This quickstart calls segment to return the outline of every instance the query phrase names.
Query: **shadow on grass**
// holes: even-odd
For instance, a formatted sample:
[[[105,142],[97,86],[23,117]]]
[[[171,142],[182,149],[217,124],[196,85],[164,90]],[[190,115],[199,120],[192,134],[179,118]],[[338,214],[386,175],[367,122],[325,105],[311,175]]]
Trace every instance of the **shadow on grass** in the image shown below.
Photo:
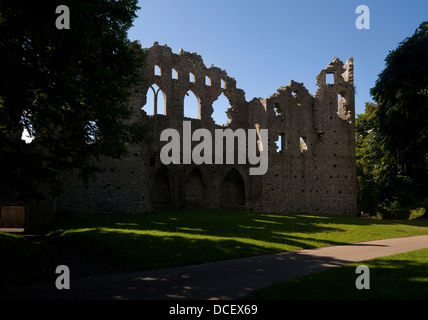
[[[193,264],[276,252],[315,248],[323,246],[340,245],[354,241],[348,237],[349,226],[368,226],[372,224],[383,225],[385,222],[353,217],[313,215],[286,215],[252,212],[208,210],[202,211],[155,212],[141,215],[71,215],[62,220],[50,234],[55,237],[66,237],[91,251],[100,252],[111,264],[127,270],[151,269]],[[360,237],[355,241],[365,241]]]
[[[333,245],[338,243],[331,241],[319,242],[315,245],[309,240],[302,237],[294,236],[269,237],[269,241],[235,236],[216,236],[205,234],[151,230],[100,228],[85,228],[83,229],[74,229],[52,234],[56,237],[63,237],[71,239],[90,251],[97,252],[104,256],[108,263],[125,270],[144,270],[203,263],[221,260],[260,255],[268,253],[318,247],[322,245]]]

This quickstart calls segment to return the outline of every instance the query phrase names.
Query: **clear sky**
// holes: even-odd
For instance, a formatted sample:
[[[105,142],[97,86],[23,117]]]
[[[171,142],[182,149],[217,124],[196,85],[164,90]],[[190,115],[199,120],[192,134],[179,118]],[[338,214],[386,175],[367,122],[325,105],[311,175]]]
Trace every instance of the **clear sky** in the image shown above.
[[[422,21],[428,21],[428,0],[410,0],[406,1],[388,0],[266,0],[262,1],[242,0],[140,0],[139,5],[138,17],[128,35],[131,40],[139,40],[143,47],[151,47],[154,42],[171,47],[173,52],[178,53],[181,48],[186,51],[199,53],[208,67],[212,64],[224,70],[237,81],[237,87],[245,91],[247,102],[256,97],[267,98],[283,85],[288,85],[291,80],[304,83],[305,87],[313,94],[317,89],[315,76],[336,56],[344,62],[352,56],[354,60],[354,80],[356,87],[356,114],[364,113],[364,103],[372,100],[369,92],[385,65],[384,60],[390,51],[395,49],[400,42],[413,34]],[[370,10],[370,29],[357,29],[355,22],[360,14],[355,12],[358,5],[366,5]]]

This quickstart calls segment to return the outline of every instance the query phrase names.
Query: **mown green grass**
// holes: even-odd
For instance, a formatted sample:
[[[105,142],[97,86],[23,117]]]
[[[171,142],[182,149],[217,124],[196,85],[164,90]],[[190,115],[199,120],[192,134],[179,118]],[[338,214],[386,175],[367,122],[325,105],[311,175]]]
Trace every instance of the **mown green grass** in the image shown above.
[[[428,296],[428,249],[422,249],[401,254],[393,255],[337,268],[330,269],[325,271],[271,286],[254,292],[247,297],[248,300],[368,300],[426,300]],[[358,265],[364,265],[369,268],[368,289],[357,289],[355,283],[360,274],[355,272]]]
[[[268,213],[211,210],[207,211],[182,211],[154,212],[141,215],[95,215],[67,214],[43,232],[48,242],[66,255],[70,245],[80,247],[85,252],[91,252],[114,270],[143,270],[202,263],[212,261],[284,251],[313,248],[380,239],[428,234],[428,219],[404,220],[377,220],[366,218],[325,215],[284,215]],[[257,292],[248,299],[415,299],[427,298],[428,250],[374,260],[367,263],[371,272],[371,289],[358,291],[355,287],[355,265],[331,270]],[[52,263],[49,249],[35,245],[29,245],[29,239],[21,235],[0,233],[0,254],[2,258],[0,284],[23,284],[55,275]]]
[[[250,256],[276,252],[312,248],[379,239],[425,234],[428,234],[428,218],[408,221],[391,221],[354,217],[323,215],[284,215],[268,213],[253,212],[217,211],[190,211],[156,212],[139,215],[69,215],[57,223],[48,233],[49,237],[66,238],[92,251],[99,253],[110,263],[118,268],[130,270],[141,270],[202,263],[219,260]]]

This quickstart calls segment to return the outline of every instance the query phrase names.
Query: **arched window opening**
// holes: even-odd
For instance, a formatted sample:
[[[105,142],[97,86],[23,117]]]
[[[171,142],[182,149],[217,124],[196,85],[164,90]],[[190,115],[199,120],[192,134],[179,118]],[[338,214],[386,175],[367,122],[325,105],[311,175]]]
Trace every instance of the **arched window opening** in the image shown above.
[[[306,141],[306,137],[300,137],[300,152],[303,153],[307,151],[308,151],[308,147]]]
[[[186,93],[186,94],[184,98],[184,118],[200,119],[200,105],[199,100],[194,93],[190,90]]]
[[[177,80],[178,78],[178,74],[177,70],[173,68],[172,71],[172,79],[173,79]]]
[[[205,76],[205,85],[207,86],[211,86],[211,79],[207,76]]]
[[[195,83],[195,76],[191,71],[189,74],[189,82]]]
[[[149,87],[149,88],[147,92],[146,99],[146,104],[141,108],[149,115],[162,114],[166,115],[166,101],[165,96],[162,90],[155,84],[154,84]]]
[[[161,75],[161,70],[159,66],[157,65],[155,65],[154,68],[154,75],[159,76]]]
[[[215,123],[215,124],[220,125],[225,125],[229,122],[229,118],[227,116],[226,111],[231,107],[229,101],[223,92],[214,102],[212,106],[213,110],[213,112],[212,116]]]
[[[350,112],[346,99],[342,94],[338,93],[337,98],[337,112],[336,112],[340,118],[344,119],[349,120],[350,116]]]
[[[286,150],[287,150],[287,142],[285,138],[285,134],[284,133],[280,133],[278,136],[278,140],[277,138],[276,143],[277,148],[276,150],[278,153],[283,152]]]

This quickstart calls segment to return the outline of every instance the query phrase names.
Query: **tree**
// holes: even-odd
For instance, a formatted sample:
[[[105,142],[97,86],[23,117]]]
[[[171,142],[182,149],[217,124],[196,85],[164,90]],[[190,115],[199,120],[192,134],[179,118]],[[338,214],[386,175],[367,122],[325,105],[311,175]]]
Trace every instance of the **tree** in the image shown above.
[[[130,123],[129,119],[131,114],[128,105],[130,89],[140,81],[139,69],[144,59],[144,52],[137,43],[131,43],[127,38],[127,32],[136,16],[137,0],[112,1],[104,0],[91,1],[73,0],[60,2],[70,8],[70,29],[57,29],[56,25],[58,1],[2,1],[0,8],[0,23],[1,27],[0,50],[2,84],[0,91],[0,197],[13,201],[25,200],[36,195],[40,184],[47,184],[53,190],[58,190],[62,172],[76,168],[80,169],[86,179],[98,170],[94,160],[103,157],[119,158],[127,154],[129,144],[138,144],[146,138],[146,128],[139,124]],[[30,143],[26,143],[20,138],[25,127],[35,139]]]
[[[428,184],[427,164],[428,154],[428,53],[428,22],[423,22],[412,36],[401,42],[397,48],[389,53],[385,60],[386,66],[377,79],[375,86],[371,90],[371,94],[379,106],[376,113],[379,138],[383,144],[386,152],[390,153],[394,160],[396,167],[397,176],[408,185],[414,198],[421,199],[427,196]],[[408,202],[415,199],[402,199]]]
[[[365,113],[357,115],[356,122],[356,157],[357,171],[358,193],[358,206],[360,211],[366,211],[374,213],[389,199],[394,200],[398,193],[395,186],[397,185],[397,172],[394,159],[385,147],[379,132],[379,124],[377,115],[378,109],[378,104],[367,102],[365,106]]]
[[[366,103],[365,113],[357,115],[356,122],[356,157],[357,171],[358,193],[358,207],[359,211],[372,212],[376,208],[379,195],[379,190],[376,167],[378,162],[379,154],[379,147],[376,138],[376,129],[377,125],[375,116],[377,106],[372,103]]]

